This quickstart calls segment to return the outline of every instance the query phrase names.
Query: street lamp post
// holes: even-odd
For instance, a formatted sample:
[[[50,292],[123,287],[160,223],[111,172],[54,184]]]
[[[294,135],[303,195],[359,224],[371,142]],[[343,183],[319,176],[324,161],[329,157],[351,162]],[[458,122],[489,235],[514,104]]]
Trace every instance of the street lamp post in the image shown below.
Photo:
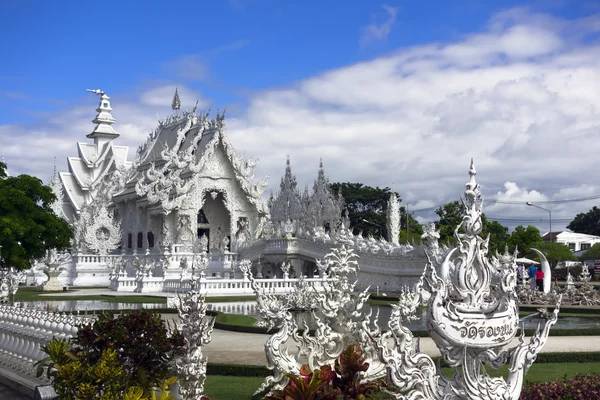
[[[549,231],[551,242],[553,242],[552,227],[552,215],[551,210],[547,209],[532,203],[528,201],[527,203],[526,201],[527,206],[531,206],[534,207],[547,211],[549,214]]]
[[[360,220],[363,222],[377,227],[378,229],[379,236],[381,237],[382,233],[382,230],[380,225],[376,223],[370,221],[363,218]]]

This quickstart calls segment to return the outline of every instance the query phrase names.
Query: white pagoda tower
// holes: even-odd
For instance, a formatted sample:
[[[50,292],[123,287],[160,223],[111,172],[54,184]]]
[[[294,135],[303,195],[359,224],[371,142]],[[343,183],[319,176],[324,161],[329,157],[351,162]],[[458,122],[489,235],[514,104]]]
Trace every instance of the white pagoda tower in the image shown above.
[[[73,222],[80,213],[82,206],[91,204],[96,197],[104,177],[117,169],[127,169],[131,166],[131,162],[127,162],[128,147],[114,145],[112,141],[120,136],[111,125],[116,121],[111,114],[110,98],[102,90],[87,90],[96,94],[101,98],[97,110],[98,114],[92,122],[96,124],[95,128],[87,137],[94,140],[94,143],[84,142],[77,142],[78,157],[68,157],[68,172],[61,172],[60,177],[64,190],[63,212],[68,221]]]

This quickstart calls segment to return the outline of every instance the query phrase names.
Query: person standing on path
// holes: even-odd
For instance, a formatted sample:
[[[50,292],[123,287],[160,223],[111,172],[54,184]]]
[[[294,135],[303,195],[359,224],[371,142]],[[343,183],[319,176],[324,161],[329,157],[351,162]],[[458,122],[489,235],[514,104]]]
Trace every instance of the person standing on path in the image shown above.
[[[541,268],[542,267],[538,267],[537,271],[535,274],[535,278],[538,290],[541,291],[545,290],[543,288],[544,273]]]
[[[529,282],[530,288],[531,290],[535,290],[536,286],[536,275],[537,269],[534,265],[530,265],[528,268],[529,278]]]

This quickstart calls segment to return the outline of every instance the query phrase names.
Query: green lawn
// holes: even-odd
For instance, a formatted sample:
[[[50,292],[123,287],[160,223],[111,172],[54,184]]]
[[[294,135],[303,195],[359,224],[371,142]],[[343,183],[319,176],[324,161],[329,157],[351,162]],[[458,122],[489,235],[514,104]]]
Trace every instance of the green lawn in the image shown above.
[[[213,375],[206,378],[205,393],[211,397],[211,400],[239,400],[250,399],[251,396],[263,381],[262,377],[244,377],[222,376]],[[566,376],[571,377],[581,373],[593,373],[600,374],[600,363],[563,363],[559,364],[534,364],[525,376],[525,380],[531,382],[555,380]],[[490,370],[491,376],[506,376],[507,372],[507,366],[498,370]],[[448,375],[451,374],[451,369],[445,368],[444,373]]]
[[[251,399],[252,395],[265,379],[261,377],[242,377],[220,376],[208,376],[205,382],[205,393],[213,400],[236,400]]]
[[[223,324],[236,326],[249,327],[254,327],[255,322],[257,321],[256,318],[250,316],[240,315],[233,314],[219,313],[216,318],[216,322]]]

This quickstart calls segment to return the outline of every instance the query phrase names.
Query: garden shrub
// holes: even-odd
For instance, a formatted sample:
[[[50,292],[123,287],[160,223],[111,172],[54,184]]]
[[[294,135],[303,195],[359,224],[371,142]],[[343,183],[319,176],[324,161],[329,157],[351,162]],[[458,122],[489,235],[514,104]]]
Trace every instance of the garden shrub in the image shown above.
[[[600,399],[600,375],[594,374],[589,374],[585,375],[581,374],[569,379],[565,378],[551,382],[535,383],[530,383],[526,384],[521,393],[520,400],[585,400]]]
[[[269,400],[339,400],[343,399],[352,400],[365,400],[379,398],[381,390],[380,384],[373,382],[367,382],[361,383],[362,373],[368,370],[369,365],[366,361],[366,356],[359,345],[350,345],[337,359],[333,368],[329,365],[322,366],[312,372],[307,365],[303,365],[300,370],[300,377],[293,374],[285,374],[290,380],[287,386],[282,390],[274,390],[265,397]]]
[[[153,388],[169,385],[172,368],[169,364],[175,356],[182,354],[184,346],[183,336],[177,330],[171,337],[159,314],[154,314],[144,310],[140,310],[114,318],[111,313],[101,314],[93,323],[79,327],[77,334],[69,341],[54,338],[41,349],[48,354],[47,358],[38,363],[38,376],[42,374],[44,366],[60,399],[100,399],[107,400],[124,398],[124,394],[129,394],[134,399],[146,399],[153,395]]]

